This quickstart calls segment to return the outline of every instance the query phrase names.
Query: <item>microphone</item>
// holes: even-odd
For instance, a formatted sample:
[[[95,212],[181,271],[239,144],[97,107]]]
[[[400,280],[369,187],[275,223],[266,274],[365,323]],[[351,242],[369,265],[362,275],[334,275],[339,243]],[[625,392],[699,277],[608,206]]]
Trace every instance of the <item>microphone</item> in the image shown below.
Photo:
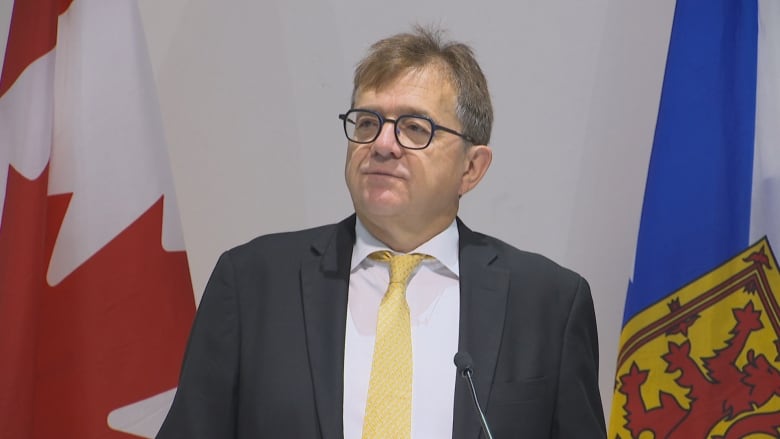
[[[483,411],[480,406],[472,377],[473,373],[472,366],[472,358],[467,352],[457,352],[454,357],[454,362],[457,368],[459,374],[465,378],[467,382],[477,411],[480,419],[482,429],[487,439],[493,439]]]

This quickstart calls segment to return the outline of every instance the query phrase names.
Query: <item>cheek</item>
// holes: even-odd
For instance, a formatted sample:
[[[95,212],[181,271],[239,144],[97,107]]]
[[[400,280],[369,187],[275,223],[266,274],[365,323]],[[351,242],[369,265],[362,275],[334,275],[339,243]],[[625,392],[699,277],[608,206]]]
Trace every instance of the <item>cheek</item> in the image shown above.
[[[445,156],[440,156],[430,161],[429,166],[431,177],[432,178],[443,186],[451,186],[455,184],[459,185],[462,179],[464,172],[464,162],[457,157]]]
[[[359,146],[351,146],[347,150],[345,165],[345,175],[348,181],[355,177],[366,154],[365,151],[366,149]]]
[[[443,196],[450,197],[461,195],[464,191],[465,186],[464,181],[464,171],[463,166],[460,162],[456,163],[450,162],[445,166],[445,163],[441,163],[440,171],[435,176],[435,181],[431,183],[435,185],[437,191],[439,191]]]
[[[347,171],[354,167],[355,162],[358,161],[356,155],[356,148],[355,148],[351,146],[347,149],[345,167]]]

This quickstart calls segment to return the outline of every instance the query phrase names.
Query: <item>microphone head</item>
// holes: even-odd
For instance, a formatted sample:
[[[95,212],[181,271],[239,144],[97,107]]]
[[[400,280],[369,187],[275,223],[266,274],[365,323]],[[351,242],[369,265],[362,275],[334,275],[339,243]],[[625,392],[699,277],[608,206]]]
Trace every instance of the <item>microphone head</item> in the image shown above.
[[[454,362],[456,366],[459,373],[465,376],[466,374],[471,372],[472,368],[472,359],[470,355],[466,352],[457,352],[454,357]]]

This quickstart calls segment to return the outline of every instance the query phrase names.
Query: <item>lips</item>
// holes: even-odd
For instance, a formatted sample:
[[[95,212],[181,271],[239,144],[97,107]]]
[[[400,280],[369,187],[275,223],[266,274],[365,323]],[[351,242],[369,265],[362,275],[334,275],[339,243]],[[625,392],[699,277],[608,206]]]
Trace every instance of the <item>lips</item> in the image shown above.
[[[395,171],[378,169],[370,169],[360,172],[364,175],[372,176],[389,177],[401,179],[405,179],[406,177],[399,172]]]

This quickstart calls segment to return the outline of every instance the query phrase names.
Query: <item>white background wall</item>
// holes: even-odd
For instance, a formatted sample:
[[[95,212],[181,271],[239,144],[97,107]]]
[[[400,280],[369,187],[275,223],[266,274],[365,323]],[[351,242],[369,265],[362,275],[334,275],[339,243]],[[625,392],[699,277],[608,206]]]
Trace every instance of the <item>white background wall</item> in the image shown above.
[[[363,0],[230,0],[223,2],[203,0],[139,0],[158,87],[195,291],[198,299],[220,252],[263,233],[296,229],[339,220],[352,212],[342,175],[346,144],[337,114],[348,108],[353,67],[372,41],[409,28],[414,23],[436,23],[450,30],[450,37],[472,44],[489,81],[496,114],[493,136],[494,162],[484,182],[462,201],[461,216],[472,228],[497,236],[520,248],[542,253],[583,274],[591,283],[599,325],[601,360],[601,389],[607,413],[610,407],[615,360],[625,292],[633,266],[634,246],[675,0],[549,0],[485,1],[446,0],[376,2]],[[0,7],[0,35],[6,35],[11,0],[2,0]]]

